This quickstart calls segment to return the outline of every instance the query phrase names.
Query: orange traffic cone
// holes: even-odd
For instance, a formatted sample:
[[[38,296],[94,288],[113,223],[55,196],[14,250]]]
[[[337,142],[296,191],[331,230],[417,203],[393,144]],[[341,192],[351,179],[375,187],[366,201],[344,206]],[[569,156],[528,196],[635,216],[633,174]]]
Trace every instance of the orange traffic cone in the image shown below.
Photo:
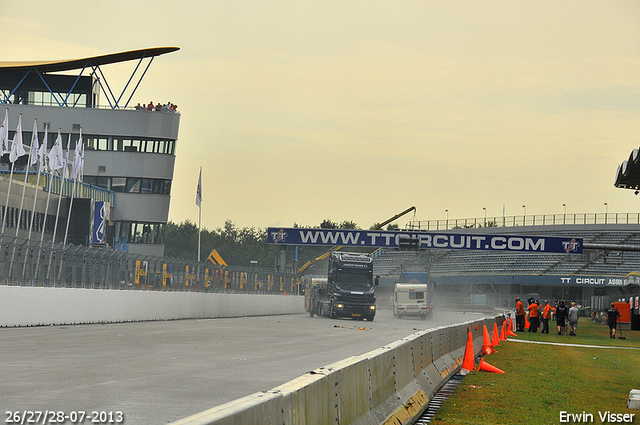
[[[494,322],[494,327],[492,337],[492,343],[493,347],[499,346],[500,344],[499,333],[497,327],[497,323]]]
[[[504,321],[500,331],[500,341],[507,341],[506,332],[506,321]]]
[[[527,317],[526,316],[525,314],[525,324],[524,329],[529,329],[530,325],[530,324]]]
[[[478,371],[483,371],[495,373],[500,373],[505,374],[505,372],[498,368],[491,365],[484,361],[482,358],[478,366]]]
[[[509,321],[509,326],[508,331],[511,331],[513,334],[514,330],[513,324],[513,320],[510,316]]]
[[[468,337],[465,351],[463,360],[462,369],[463,369],[469,372],[475,370],[475,356],[473,344],[472,333],[468,331]]]
[[[486,325],[483,325],[483,340],[482,353],[483,355],[492,354],[496,352],[492,345]]]
[[[513,330],[513,322],[511,318],[509,320],[509,325],[506,332],[506,336],[517,336],[517,335]]]

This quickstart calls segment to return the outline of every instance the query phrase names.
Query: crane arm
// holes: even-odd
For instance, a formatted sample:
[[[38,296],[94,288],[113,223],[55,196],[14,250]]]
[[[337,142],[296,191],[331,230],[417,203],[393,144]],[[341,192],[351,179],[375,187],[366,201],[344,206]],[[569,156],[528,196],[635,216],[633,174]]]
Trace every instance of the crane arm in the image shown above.
[[[319,256],[309,261],[299,268],[298,275],[301,275],[306,269],[314,264],[327,258],[333,250],[334,251],[339,250],[343,248],[343,246],[334,246],[326,252]],[[383,222],[373,226],[369,230],[377,230],[403,216],[412,211],[416,212],[416,208],[417,207],[413,206],[388,219]]]

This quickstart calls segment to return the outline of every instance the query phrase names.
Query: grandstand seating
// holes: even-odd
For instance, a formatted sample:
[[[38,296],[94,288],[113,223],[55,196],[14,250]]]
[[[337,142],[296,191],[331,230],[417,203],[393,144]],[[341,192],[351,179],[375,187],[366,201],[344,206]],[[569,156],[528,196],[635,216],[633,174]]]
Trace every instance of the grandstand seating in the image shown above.
[[[397,277],[401,271],[428,271],[434,276],[479,275],[589,275],[620,277],[634,271],[640,271],[640,252],[630,252],[595,250],[585,250],[580,254],[520,253],[492,251],[447,250],[403,251],[387,249],[380,252],[374,262],[374,273],[384,277]],[[640,233],[630,230],[612,230],[606,229],[584,230],[563,229],[553,233],[559,237],[565,236],[580,237],[586,243],[611,244],[640,245]],[[549,229],[544,230],[520,228],[518,232],[530,235],[549,234]]]

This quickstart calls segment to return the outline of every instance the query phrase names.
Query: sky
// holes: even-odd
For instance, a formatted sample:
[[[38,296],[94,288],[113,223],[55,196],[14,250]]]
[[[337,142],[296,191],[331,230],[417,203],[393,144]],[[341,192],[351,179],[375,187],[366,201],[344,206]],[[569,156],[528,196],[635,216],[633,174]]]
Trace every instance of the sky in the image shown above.
[[[54,2],[26,0],[4,4],[0,13],[1,61],[68,59],[153,47],[176,46],[181,50],[155,58],[132,102],[177,103],[181,116],[169,220],[199,222],[195,197],[199,168],[203,169],[202,228],[215,229],[230,220],[240,227],[314,226],[325,220],[352,221],[365,229],[414,205],[417,211],[396,221],[402,228],[409,221],[501,216],[572,213],[638,213],[640,199],[631,191],[613,187],[617,167],[640,142],[640,2],[632,1],[357,1],[154,1],[146,2],[61,0]],[[122,90],[136,62],[102,67],[111,85]]]

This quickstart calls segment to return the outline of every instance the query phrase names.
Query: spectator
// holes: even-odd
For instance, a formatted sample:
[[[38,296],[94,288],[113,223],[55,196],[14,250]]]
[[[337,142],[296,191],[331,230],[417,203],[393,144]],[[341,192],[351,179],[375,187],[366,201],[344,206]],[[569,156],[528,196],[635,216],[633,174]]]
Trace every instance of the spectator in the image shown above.
[[[556,310],[556,320],[558,331],[558,335],[566,335],[566,320],[568,316],[568,310],[565,301],[561,299],[558,303]]]
[[[569,320],[570,336],[576,336],[577,325],[579,316],[579,311],[576,305],[576,301],[572,301],[572,306],[569,310]]]
[[[153,102],[150,102],[147,106],[147,111],[153,111],[155,107],[154,106]]]
[[[144,108],[139,102],[135,107],[136,110],[143,110]]]
[[[542,314],[542,322],[541,333],[545,333],[548,334],[549,332],[549,321],[551,316],[551,312],[555,309],[549,305],[547,300],[544,300],[544,308]]]
[[[524,330],[525,322],[525,313],[522,302],[521,301],[519,297],[517,297],[516,300],[516,331],[521,332],[525,331]]]
[[[607,312],[607,323],[609,327],[610,338],[615,339],[616,329],[618,320],[621,315],[619,311],[616,309],[614,304],[612,303],[609,310]]]
[[[537,333],[539,323],[538,310],[538,305],[535,299],[531,298],[529,301],[529,306],[528,306],[530,326],[529,327],[529,332]]]

